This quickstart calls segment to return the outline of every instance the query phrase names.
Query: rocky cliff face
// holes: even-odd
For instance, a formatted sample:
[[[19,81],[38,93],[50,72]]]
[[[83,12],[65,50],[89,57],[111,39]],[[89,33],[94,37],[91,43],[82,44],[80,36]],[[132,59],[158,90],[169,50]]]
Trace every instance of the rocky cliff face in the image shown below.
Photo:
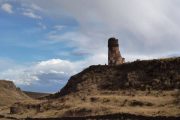
[[[71,77],[67,84],[60,92],[56,94],[56,98],[58,96],[63,96],[71,93],[82,92],[102,91],[103,90],[124,90],[128,89],[143,90],[171,90],[175,89],[180,88],[180,58],[169,58],[167,59],[150,60],[144,61],[137,61],[130,63],[126,63],[121,65],[115,66],[100,65],[96,66],[91,66],[78,74],[75,75]]]
[[[28,96],[23,93],[20,89],[16,87],[12,81],[0,80],[0,106],[8,106],[16,102],[21,102],[19,101],[30,99]]]

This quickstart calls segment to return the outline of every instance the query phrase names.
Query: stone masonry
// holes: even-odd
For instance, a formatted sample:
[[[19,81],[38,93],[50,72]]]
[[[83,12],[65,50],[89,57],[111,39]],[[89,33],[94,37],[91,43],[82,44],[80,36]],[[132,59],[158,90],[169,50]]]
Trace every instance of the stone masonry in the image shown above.
[[[119,48],[118,39],[114,38],[110,38],[108,41],[108,65],[119,65],[124,63],[125,62],[125,58],[122,57],[120,53]]]

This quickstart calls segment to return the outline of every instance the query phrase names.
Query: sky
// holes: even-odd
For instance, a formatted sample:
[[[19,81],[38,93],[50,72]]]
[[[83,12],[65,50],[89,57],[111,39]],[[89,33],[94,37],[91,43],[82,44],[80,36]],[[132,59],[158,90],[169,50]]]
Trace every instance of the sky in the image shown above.
[[[133,61],[137,59],[151,59],[169,57],[180,56],[180,1],[178,0],[0,0],[0,79],[10,80],[23,90],[42,92],[57,92],[68,82],[69,77],[92,65],[107,64],[107,40],[111,37],[115,37],[119,40],[120,50],[123,57],[125,57],[126,61]]]

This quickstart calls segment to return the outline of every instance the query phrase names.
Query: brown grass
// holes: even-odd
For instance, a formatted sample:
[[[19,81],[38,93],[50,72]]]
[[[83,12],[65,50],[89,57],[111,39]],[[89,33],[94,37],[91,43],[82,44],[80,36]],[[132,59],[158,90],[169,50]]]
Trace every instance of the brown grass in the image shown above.
[[[113,94],[112,91],[108,91],[112,94],[109,94],[107,90],[106,92],[105,90],[102,95],[101,93],[94,95],[90,95],[86,96],[86,95],[80,97],[73,94],[70,95],[65,97],[54,100],[44,101],[27,101],[22,104],[37,104],[41,103],[42,104],[41,111],[39,112],[34,111],[36,110],[30,110],[18,115],[16,114],[10,116],[23,117],[27,116],[32,117],[43,117],[41,118],[50,117],[75,116],[81,116],[102,115],[118,113],[127,113],[139,115],[152,116],[179,116],[180,114],[180,106],[173,101],[176,99],[175,95],[175,91],[164,91],[163,94],[158,93],[158,91],[153,91],[147,95],[142,91],[136,91],[136,95],[128,95],[125,93],[121,91],[115,91]],[[7,110],[5,115],[9,115]]]

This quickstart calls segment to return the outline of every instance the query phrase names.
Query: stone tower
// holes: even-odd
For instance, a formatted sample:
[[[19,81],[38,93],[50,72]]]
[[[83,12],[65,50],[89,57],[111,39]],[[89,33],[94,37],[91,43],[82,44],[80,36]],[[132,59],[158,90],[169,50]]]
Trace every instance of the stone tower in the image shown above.
[[[125,62],[125,58],[122,58],[121,54],[120,53],[119,48],[118,39],[114,38],[110,38],[108,41],[108,65],[116,65],[123,64]]]

